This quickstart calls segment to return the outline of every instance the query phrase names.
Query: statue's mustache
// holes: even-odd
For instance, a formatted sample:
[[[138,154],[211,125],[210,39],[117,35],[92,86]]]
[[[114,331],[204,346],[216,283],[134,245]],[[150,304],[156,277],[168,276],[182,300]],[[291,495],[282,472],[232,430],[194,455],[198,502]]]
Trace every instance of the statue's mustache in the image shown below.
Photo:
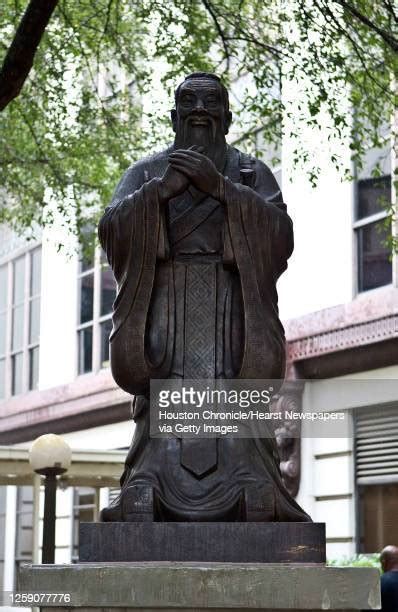
[[[198,111],[191,113],[187,116],[187,120],[189,121],[198,120],[204,120],[209,121],[211,120],[211,116],[206,112],[196,112]]]

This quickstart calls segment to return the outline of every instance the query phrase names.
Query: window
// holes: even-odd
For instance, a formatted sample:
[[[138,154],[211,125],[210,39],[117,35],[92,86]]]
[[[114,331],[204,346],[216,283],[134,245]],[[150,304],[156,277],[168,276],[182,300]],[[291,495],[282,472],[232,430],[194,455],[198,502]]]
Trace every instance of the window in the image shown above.
[[[6,514],[6,502],[7,490],[6,486],[0,486],[0,591],[4,590],[3,580],[4,572],[4,565],[5,543]]]
[[[33,556],[33,486],[19,486],[17,490],[16,532],[15,547],[15,576],[18,576],[19,570],[22,564],[31,563]]]
[[[81,522],[92,522],[96,520],[97,516],[97,494],[95,489],[90,487],[79,487],[74,489],[73,510],[73,541],[72,545],[73,549],[72,554],[72,562],[77,562],[79,558],[79,528]]]
[[[84,256],[80,262],[79,283],[79,313],[78,336],[78,373],[82,374],[93,371],[109,366],[109,337],[112,327],[111,315],[112,311],[112,305],[116,295],[116,286],[113,275],[102,250],[96,249],[94,255]]]
[[[391,224],[387,210],[391,202],[391,176],[382,176],[377,178],[367,178],[358,180],[354,229],[357,237],[357,277],[358,291],[361,292],[392,283],[392,271],[391,252],[388,242],[391,232]]]
[[[7,307],[8,299],[7,301],[8,287],[8,265],[4,265],[0,267],[0,399],[4,398],[6,394],[5,374],[6,370],[6,351],[7,343],[6,339],[7,319]]]
[[[15,395],[37,388],[39,369],[40,304],[41,282],[41,249],[37,248],[13,260],[0,266],[0,399]]]
[[[16,562],[23,562],[32,561],[33,539],[33,529],[32,525],[33,519],[33,486],[19,486],[17,496],[16,536]]]

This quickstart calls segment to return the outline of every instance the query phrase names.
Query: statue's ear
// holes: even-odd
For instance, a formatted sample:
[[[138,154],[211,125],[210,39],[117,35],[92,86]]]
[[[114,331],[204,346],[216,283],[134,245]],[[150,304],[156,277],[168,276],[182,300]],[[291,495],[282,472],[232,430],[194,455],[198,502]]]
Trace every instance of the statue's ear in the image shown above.
[[[225,128],[224,130],[225,134],[228,134],[230,125],[231,125],[232,119],[232,115],[231,111],[228,111],[225,118]]]
[[[173,130],[176,134],[177,128],[177,113],[176,109],[172,109],[170,113],[171,117],[172,124]]]

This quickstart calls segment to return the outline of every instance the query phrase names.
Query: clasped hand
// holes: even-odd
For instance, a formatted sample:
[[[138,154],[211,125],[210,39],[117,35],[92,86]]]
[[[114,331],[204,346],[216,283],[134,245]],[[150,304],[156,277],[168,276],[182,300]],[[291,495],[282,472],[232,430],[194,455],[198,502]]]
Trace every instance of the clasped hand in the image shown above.
[[[212,196],[217,197],[219,193],[219,187],[222,177],[216,168],[213,162],[202,153],[203,147],[192,147],[189,149],[180,149],[175,151],[169,155],[169,165],[161,180],[163,194],[165,199],[169,199],[183,193],[191,184],[199,190]]]

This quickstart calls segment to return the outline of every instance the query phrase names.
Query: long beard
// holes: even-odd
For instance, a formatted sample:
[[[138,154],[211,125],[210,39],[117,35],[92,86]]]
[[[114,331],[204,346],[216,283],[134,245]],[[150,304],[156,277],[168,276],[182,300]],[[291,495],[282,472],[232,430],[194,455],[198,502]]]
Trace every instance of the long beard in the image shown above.
[[[226,147],[226,143],[225,136],[223,132],[211,118],[209,126],[193,126],[188,119],[178,121],[178,123],[175,140],[175,148],[187,149],[194,145],[203,147],[203,154],[213,161],[219,171],[222,171],[225,163]]]

